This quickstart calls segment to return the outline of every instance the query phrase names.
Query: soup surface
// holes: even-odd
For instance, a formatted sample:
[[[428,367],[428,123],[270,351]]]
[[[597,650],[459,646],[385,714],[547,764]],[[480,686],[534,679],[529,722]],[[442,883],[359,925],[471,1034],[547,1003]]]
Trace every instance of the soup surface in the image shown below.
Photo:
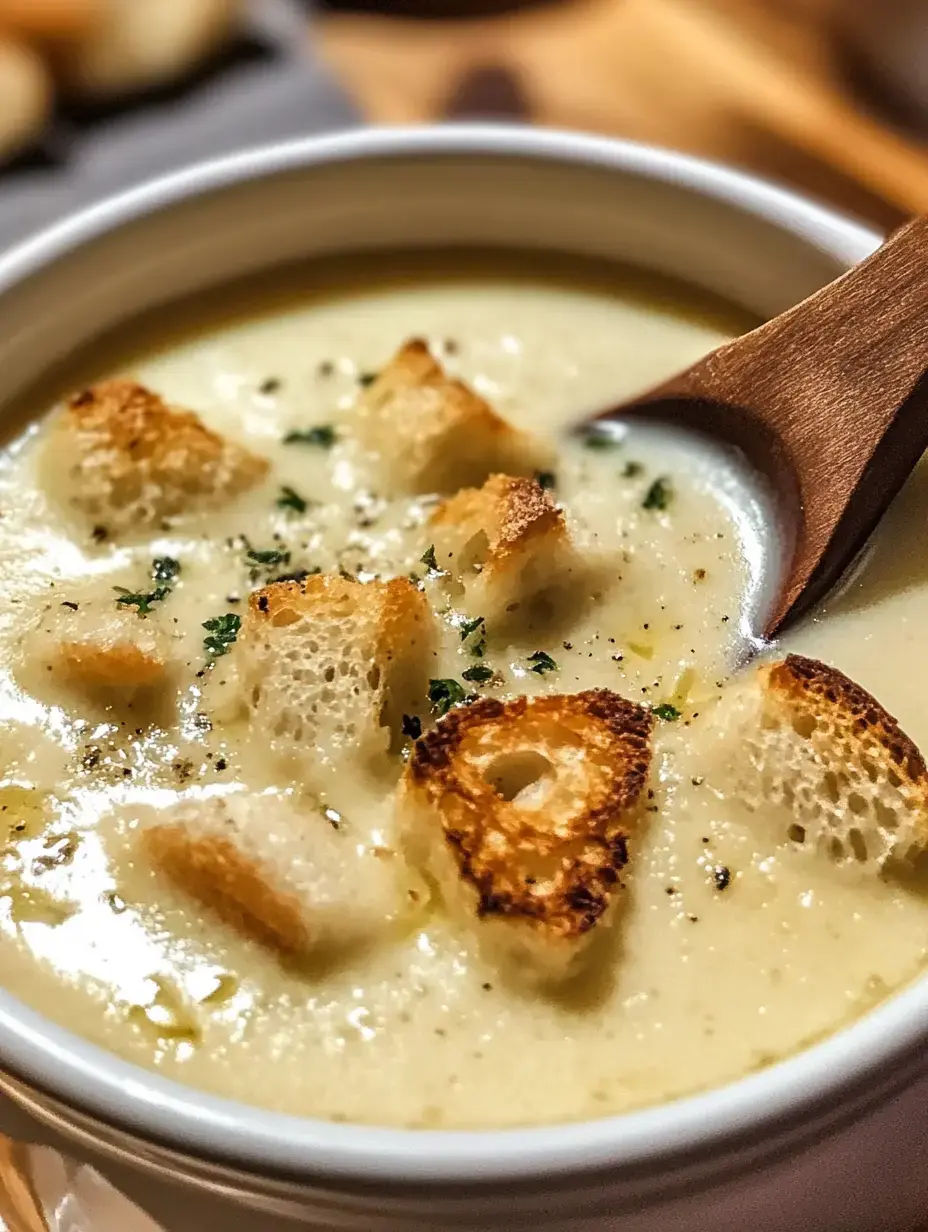
[[[4,986],[44,1013],[132,1060],[209,1091],[296,1114],[417,1127],[498,1127],[613,1114],[736,1079],[832,1032],[919,972],[926,955],[928,904],[919,893],[854,864],[829,861],[730,803],[717,767],[707,781],[700,715],[720,697],[742,652],[751,605],[760,602],[765,510],[732,458],[651,426],[591,443],[567,432],[580,418],[660,379],[752,323],[674,287],[652,286],[627,273],[530,272],[517,261],[474,259],[464,265],[336,266],[308,271],[283,290],[257,286],[128,330],[99,354],[85,357],[28,411],[36,418],[0,459],[0,944]],[[245,610],[249,591],[285,571],[319,569],[365,579],[417,573],[438,610],[441,644],[432,677],[457,680],[478,660],[424,575],[431,499],[384,499],[364,481],[351,448],[352,412],[360,390],[407,338],[419,336],[508,421],[550,440],[558,458],[547,479],[580,549],[608,561],[608,575],[557,620],[488,643],[483,660],[494,674],[473,691],[501,698],[604,687],[656,709],[649,801],[632,842],[621,914],[587,976],[558,990],[521,986],[480,950],[475,934],[435,900],[369,951],[313,969],[286,961],[216,918],[150,866],[137,843],[140,815],[185,796],[295,789],[258,737],[221,705],[234,653],[211,662],[203,622]],[[271,461],[267,480],[221,509],[125,540],[85,520],[62,500],[45,447],[50,411],[64,391],[125,372]],[[846,670],[896,712],[915,741],[928,740],[928,706],[911,679],[925,617],[925,480],[918,473],[857,581],[790,642]],[[86,702],[54,677],[30,670],[25,633],[60,605],[151,588],[152,561],[169,556],[181,566],[171,592],[145,617],[168,631],[180,665],[176,687],[157,714]],[[391,784],[376,795],[349,774],[334,772],[324,793],[297,801],[314,825],[335,822],[355,850],[396,851]]]

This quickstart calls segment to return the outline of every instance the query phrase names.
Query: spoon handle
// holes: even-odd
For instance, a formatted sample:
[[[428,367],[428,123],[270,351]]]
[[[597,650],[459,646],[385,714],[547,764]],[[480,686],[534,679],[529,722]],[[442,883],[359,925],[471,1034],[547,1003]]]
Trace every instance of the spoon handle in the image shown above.
[[[785,583],[762,631],[768,637],[824,597],[838,579],[850,556],[860,550],[928,444],[928,217],[921,217],[901,228],[867,259],[792,309],[711,354],[635,403],[637,409],[661,409],[732,439],[773,480],[793,551],[785,563]]]

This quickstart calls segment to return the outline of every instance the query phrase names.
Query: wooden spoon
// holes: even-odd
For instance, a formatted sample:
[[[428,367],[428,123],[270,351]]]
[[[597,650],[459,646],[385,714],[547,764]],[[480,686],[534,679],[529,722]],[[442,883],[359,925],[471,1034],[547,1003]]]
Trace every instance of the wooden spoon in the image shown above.
[[[821,601],[858,553],[928,445],[928,216],[904,226],[866,260],[797,306],[708,355],[686,371],[636,399],[606,411],[599,419],[616,419],[644,413],[710,433],[735,445],[771,481],[785,548],[779,587],[757,633],[770,637]]]

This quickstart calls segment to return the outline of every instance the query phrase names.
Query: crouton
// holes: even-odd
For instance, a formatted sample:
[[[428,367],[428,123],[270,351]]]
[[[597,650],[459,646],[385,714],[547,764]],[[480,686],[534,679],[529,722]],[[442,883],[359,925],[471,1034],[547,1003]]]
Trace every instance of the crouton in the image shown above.
[[[305,781],[311,782],[329,766],[341,764],[348,755],[357,768],[374,768],[391,744],[399,745],[403,713],[414,713],[425,697],[434,632],[433,618],[425,596],[407,579],[361,583],[336,576],[316,575],[299,582],[276,582],[252,594],[237,648],[239,678],[255,725],[269,735],[273,747],[301,769]]]
[[[909,862],[928,845],[928,773],[920,751],[876,699],[841,672],[816,660],[790,654],[785,660],[760,666],[732,697],[723,701],[714,728],[723,735],[725,748],[739,747],[735,791],[742,803],[766,823],[778,826],[776,838],[823,852],[840,863],[855,862],[879,872],[888,862]]]
[[[452,590],[463,590],[463,606],[469,613],[483,615],[489,623],[499,624],[542,592],[550,592],[580,578],[582,562],[571,543],[563,514],[535,480],[498,474],[491,476],[481,488],[463,490],[437,508],[429,524],[428,534],[434,544],[436,563],[447,575]]]
[[[621,886],[620,875],[628,859],[627,841],[639,823],[638,803],[650,769],[651,712],[604,689],[570,695],[517,699],[504,703],[491,698],[452,710],[433,730],[415,743],[397,796],[397,817],[407,857],[439,883],[447,906],[475,926],[482,943],[505,961],[545,983],[574,975],[597,928],[610,920]]]
[[[345,822],[339,830],[320,812],[303,813],[286,797],[263,794],[235,793],[228,796],[184,799],[171,807],[143,816],[139,832],[141,846],[156,869],[244,936],[289,955],[310,956],[325,963],[374,944],[411,911],[418,896],[405,874],[401,859],[389,850],[364,848]]]
[[[355,412],[356,434],[363,448],[369,452],[379,490],[386,495],[406,493],[452,492],[468,484],[479,484],[495,469],[526,476],[551,464],[550,451],[537,440],[507,424],[482,398],[460,381],[449,378],[421,339],[408,340],[360,397]]]
[[[106,600],[95,598],[57,604],[44,613],[26,640],[25,649],[27,667],[43,674],[51,673],[55,682],[73,688],[94,699],[110,702],[117,697],[129,698],[141,689],[155,689],[165,684],[171,672],[170,638],[155,618],[140,616],[136,610],[118,606],[114,597]]]
[[[162,519],[219,505],[261,481],[268,468],[268,462],[211,431],[191,412],[172,409],[155,393],[129,380],[107,380],[71,397],[50,447],[67,467],[67,495],[74,506],[117,533],[157,523]]]

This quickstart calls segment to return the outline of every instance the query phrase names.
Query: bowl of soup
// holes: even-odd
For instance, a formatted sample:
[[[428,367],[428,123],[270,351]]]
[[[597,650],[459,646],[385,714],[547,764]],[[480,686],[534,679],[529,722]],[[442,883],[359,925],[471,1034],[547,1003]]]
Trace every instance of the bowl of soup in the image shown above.
[[[0,259],[0,387],[6,426],[0,465],[0,826],[0,1054],[5,1092],[96,1159],[121,1161],[279,1216],[346,1228],[629,1228],[869,1226],[912,1219],[927,1195],[911,1161],[923,1131],[921,1061],[928,1021],[921,837],[928,717],[918,663],[924,482],[919,469],[840,593],[772,646],[753,636],[790,545],[766,489],[741,458],[710,439],[645,422],[589,429],[588,419],[794,303],[873,251],[873,232],[779,188],[667,152],[580,136],[479,127],[358,133],[252,151],[159,180],[70,219]]]

